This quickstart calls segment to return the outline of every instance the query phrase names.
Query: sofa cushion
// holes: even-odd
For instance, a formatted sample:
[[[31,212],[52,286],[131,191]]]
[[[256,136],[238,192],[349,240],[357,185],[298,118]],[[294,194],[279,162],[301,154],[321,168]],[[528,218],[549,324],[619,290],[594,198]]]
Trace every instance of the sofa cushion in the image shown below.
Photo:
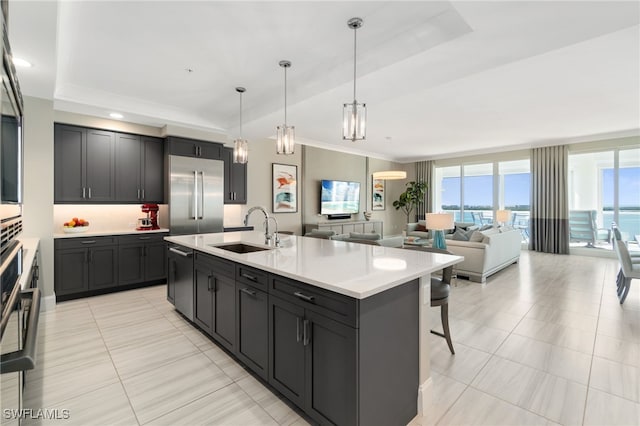
[[[493,225],[489,224],[486,224],[479,228],[479,231],[485,231],[493,228]]]
[[[455,228],[461,228],[465,230],[476,225],[475,224],[474,222],[455,222],[454,224]]]
[[[368,240],[377,240],[382,239],[380,235],[376,233],[362,233],[350,232],[349,237],[349,238],[353,239]]]
[[[473,231],[469,239],[470,242],[483,242],[485,236],[482,232],[478,231]]]

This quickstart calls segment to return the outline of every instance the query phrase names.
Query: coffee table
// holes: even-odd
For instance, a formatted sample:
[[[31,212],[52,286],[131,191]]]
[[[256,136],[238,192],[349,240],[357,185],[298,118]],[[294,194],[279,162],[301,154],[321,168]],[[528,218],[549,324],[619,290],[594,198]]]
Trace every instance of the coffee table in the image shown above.
[[[409,240],[405,238],[403,242],[403,246],[416,246],[427,247],[431,246],[431,244],[432,240],[423,238],[419,239]]]

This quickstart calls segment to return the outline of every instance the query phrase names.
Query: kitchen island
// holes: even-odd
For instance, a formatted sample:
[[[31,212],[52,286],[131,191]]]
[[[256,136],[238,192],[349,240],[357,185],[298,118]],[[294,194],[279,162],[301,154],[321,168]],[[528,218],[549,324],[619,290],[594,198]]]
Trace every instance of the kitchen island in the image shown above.
[[[223,347],[232,353],[246,366],[321,424],[399,425],[407,423],[427,406],[430,399],[429,336],[430,273],[462,261],[461,257],[305,237],[283,236],[281,246],[276,248],[265,245],[264,235],[258,232],[235,232],[165,237],[167,241],[182,248],[193,257],[193,322]],[[178,275],[169,263],[169,277]]]

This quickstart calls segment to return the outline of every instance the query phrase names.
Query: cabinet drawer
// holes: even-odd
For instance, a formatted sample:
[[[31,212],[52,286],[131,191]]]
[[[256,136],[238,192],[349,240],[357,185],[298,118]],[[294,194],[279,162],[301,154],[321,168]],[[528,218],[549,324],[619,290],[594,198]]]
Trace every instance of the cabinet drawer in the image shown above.
[[[115,245],[117,241],[115,236],[101,236],[99,237],[82,237],[59,239],[55,240],[54,246],[56,250],[61,249],[68,249],[85,248],[111,245]]]
[[[138,243],[157,242],[162,241],[164,237],[168,235],[167,233],[153,233],[149,234],[144,234],[122,235],[117,237],[119,244],[131,244]]]
[[[272,275],[270,279],[269,293],[277,296],[319,313],[340,322],[353,327],[358,327],[357,320],[358,302],[356,299],[329,291],[290,279],[278,276]]]
[[[236,264],[236,281],[240,283],[250,285],[267,292],[269,274],[263,271],[240,264]]]
[[[231,261],[213,256],[202,253],[195,251],[195,262],[204,262],[210,269],[216,273],[230,278],[235,279],[235,263]]]

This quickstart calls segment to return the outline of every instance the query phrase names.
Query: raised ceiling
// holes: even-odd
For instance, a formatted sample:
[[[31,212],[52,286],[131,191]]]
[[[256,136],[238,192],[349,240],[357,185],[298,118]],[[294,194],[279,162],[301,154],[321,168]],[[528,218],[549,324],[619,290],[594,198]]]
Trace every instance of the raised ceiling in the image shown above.
[[[114,110],[123,114],[126,121],[155,126],[172,124],[236,136],[238,120],[237,86],[245,86],[244,137],[264,144],[283,120],[283,73],[277,62],[286,58],[294,64],[288,73],[288,120],[303,143],[378,157],[404,161],[530,146],[565,140],[584,140],[639,133],[640,123],[640,3],[633,1],[511,1],[310,2],[122,1],[12,1],[9,24],[13,53],[33,63],[35,67],[18,70],[24,95],[53,99],[55,109],[105,117]],[[368,103],[367,141],[357,143],[341,141],[341,104],[352,100],[353,31],[345,24],[353,16],[364,18],[364,25],[358,32],[358,101]]]

